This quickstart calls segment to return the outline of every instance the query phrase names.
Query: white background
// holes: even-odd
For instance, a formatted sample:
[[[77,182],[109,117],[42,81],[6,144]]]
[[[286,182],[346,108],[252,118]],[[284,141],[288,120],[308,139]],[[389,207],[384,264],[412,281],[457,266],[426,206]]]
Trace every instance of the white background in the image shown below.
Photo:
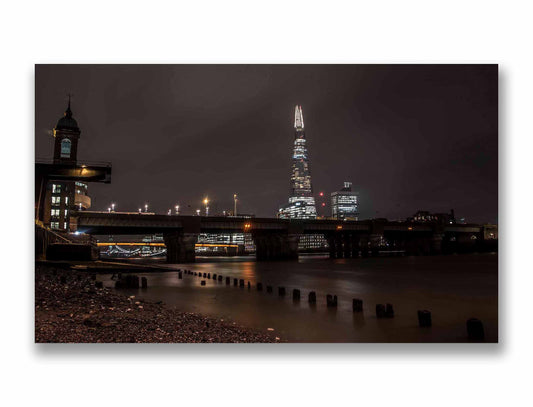
[[[458,405],[531,405],[532,307],[531,206],[532,96],[532,13],[527,2],[465,1],[272,1],[256,3],[249,1],[78,1],[3,2],[1,14],[0,112],[3,126],[2,173],[2,262],[0,282],[1,314],[1,400],[3,405],[76,406],[103,405],[282,405],[365,405],[453,406]],[[33,251],[34,63],[108,63],[172,63],[193,62],[272,63],[500,63],[500,167],[499,171],[500,299],[500,345],[252,345],[119,345],[33,345]]]

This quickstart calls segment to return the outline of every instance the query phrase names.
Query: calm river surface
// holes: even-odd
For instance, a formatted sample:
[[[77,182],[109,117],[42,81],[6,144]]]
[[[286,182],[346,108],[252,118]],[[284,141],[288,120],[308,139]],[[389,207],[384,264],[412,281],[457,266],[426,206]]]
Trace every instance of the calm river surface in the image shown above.
[[[343,259],[330,260],[324,256],[301,256],[298,262],[257,262],[251,257],[217,258],[198,258],[195,264],[163,265],[172,269],[186,269],[231,277],[231,284],[206,279],[206,286],[200,286],[201,278],[184,274],[181,281],[175,272],[138,273],[148,278],[148,289],[126,290],[130,294],[152,301],[162,300],[169,306],[188,312],[201,313],[265,331],[272,327],[279,338],[293,342],[466,342],[466,319],[473,317],[481,319],[485,328],[486,342],[497,342],[498,335],[498,254],[475,254],[468,255]],[[390,319],[376,319],[375,306],[379,303],[392,303],[396,317]],[[420,308],[432,311],[433,326],[429,328],[418,328],[417,312]],[[359,314],[352,313],[352,298],[363,299],[364,312]],[[326,294],[338,295],[338,309],[327,309]],[[252,289],[233,286],[233,277],[251,282]],[[307,296],[310,291],[317,291],[317,305],[308,305]],[[301,302],[292,302],[292,288],[301,289]],[[112,275],[101,275],[106,286],[113,287]],[[278,297],[277,286],[286,286],[286,297]],[[256,290],[256,282],[262,282],[264,287],[262,293]],[[266,285],[273,285],[273,294],[266,293]]]

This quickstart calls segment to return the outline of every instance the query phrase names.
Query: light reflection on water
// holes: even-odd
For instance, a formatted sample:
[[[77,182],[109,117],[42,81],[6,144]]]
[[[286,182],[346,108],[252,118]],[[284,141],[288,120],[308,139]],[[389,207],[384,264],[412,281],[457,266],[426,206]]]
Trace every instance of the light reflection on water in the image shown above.
[[[204,279],[185,274],[181,281],[175,272],[146,273],[149,289],[127,290],[139,297],[163,302],[186,312],[196,312],[230,320],[265,331],[270,326],[278,336],[290,341],[315,342],[451,342],[466,340],[466,320],[472,316],[483,320],[487,341],[497,341],[497,255],[476,255],[388,258],[344,259],[331,260],[321,256],[302,256],[298,262],[255,262],[251,257],[231,258],[200,258],[196,264],[164,265],[171,269],[189,269],[196,272],[223,275],[224,281],[206,280],[206,287],[199,284]],[[379,320],[374,316],[376,303],[392,303],[396,314],[393,319]],[[420,309],[432,310],[433,328],[419,328],[416,312]],[[361,298],[364,302],[364,311],[361,315],[352,313],[352,298]],[[338,295],[338,309],[328,309],[324,301],[327,294]],[[317,291],[317,303],[314,307],[308,304],[307,298],[309,291]],[[293,302],[292,288],[301,289],[301,301]],[[245,279],[245,288],[233,287],[233,278]],[[285,297],[278,297],[278,286],[285,286],[287,293]],[[109,275],[101,277],[107,286],[113,286]],[[256,291],[257,282],[263,282],[263,292]],[[273,294],[266,293],[267,284],[273,287]],[[225,282],[226,275],[232,279],[229,287]],[[249,291],[246,284],[249,280],[252,287]]]

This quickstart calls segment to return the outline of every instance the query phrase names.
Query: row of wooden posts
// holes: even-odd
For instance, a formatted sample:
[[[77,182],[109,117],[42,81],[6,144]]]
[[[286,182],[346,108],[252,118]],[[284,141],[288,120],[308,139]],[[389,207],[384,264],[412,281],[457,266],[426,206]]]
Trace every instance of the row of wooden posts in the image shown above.
[[[470,340],[479,341],[484,340],[484,330],[482,322],[476,318],[471,318],[467,320],[467,332]],[[119,277],[115,284],[115,288],[139,288],[139,276],[129,275],[122,277],[119,273]],[[393,304],[386,304],[377,304],[375,312],[378,319],[394,317]],[[417,312],[419,327],[431,327],[432,323],[431,312],[427,310],[418,310]],[[211,273],[192,272],[191,270],[180,270],[178,272],[178,279],[183,279],[183,273],[204,278],[211,279]],[[352,309],[354,313],[363,312],[363,300],[358,298],[352,298]],[[338,304],[338,300],[336,295],[326,294],[326,303],[328,308],[336,308]],[[315,290],[308,293],[308,302],[316,305],[317,299]],[[299,289],[293,289],[292,294],[293,301],[300,301],[301,297],[301,293]],[[241,279],[233,278],[233,286],[245,287],[245,280]],[[278,286],[278,296],[286,296],[286,289],[282,286]],[[213,274],[212,279],[220,282],[224,280],[222,275]],[[259,281],[256,285],[257,291],[263,291],[263,284]],[[147,281],[146,277],[142,277],[142,288],[147,288]],[[266,293],[272,293],[274,288],[270,285],[266,285]],[[231,282],[230,277],[225,277],[225,284],[230,286]],[[202,280],[200,285],[205,286],[207,281]],[[248,289],[252,288],[249,280],[247,284]]]

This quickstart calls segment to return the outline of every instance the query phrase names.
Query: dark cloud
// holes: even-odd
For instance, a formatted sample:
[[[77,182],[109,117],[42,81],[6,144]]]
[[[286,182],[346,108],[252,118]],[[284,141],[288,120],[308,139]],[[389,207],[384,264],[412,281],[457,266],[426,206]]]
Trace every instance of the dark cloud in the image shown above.
[[[233,192],[239,194],[242,211],[262,216],[274,216],[279,206],[287,201],[293,136],[292,123],[295,104],[302,104],[310,156],[311,172],[315,191],[323,190],[328,194],[341,186],[343,181],[352,181],[361,194],[362,217],[405,217],[420,209],[444,211],[454,208],[457,215],[478,222],[496,222],[498,194],[498,117],[498,74],[496,65],[175,65],[37,65],[36,70],[36,156],[51,157],[53,140],[49,132],[64,111],[67,93],[74,93],[72,109],[82,130],[79,159],[113,161],[112,185],[90,185],[94,209],[104,209],[114,200],[121,210],[135,210],[146,201],[158,212],[165,212],[176,203],[196,209],[205,195],[211,197],[213,210],[231,209]]]

